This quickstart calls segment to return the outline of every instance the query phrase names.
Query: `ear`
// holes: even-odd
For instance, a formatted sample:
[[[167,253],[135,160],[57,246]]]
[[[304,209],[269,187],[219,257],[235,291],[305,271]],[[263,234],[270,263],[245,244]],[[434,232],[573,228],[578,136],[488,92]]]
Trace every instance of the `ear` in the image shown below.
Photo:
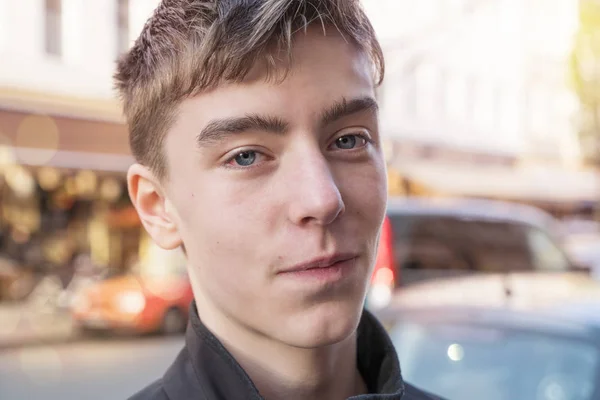
[[[157,245],[166,250],[171,250],[179,247],[182,243],[181,237],[177,225],[177,216],[175,211],[165,194],[158,178],[145,166],[138,164],[134,164],[129,168],[127,176],[128,190],[130,198],[139,216],[144,227]]]

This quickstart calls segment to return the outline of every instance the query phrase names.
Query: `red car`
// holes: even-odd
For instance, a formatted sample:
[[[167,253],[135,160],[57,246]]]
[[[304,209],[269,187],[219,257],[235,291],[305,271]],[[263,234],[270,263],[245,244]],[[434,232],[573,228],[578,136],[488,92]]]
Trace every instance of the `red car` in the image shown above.
[[[162,276],[158,277],[129,275],[105,279],[86,288],[77,295],[72,308],[72,316],[76,325],[84,331],[104,331],[125,332],[138,334],[153,333],[173,334],[183,332],[187,324],[189,306],[193,298],[193,293],[188,277],[180,275],[169,277]]]
[[[376,264],[374,270],[371,280],[369,291],[368,291],[366,303],[368,307],[378,308],[386,306],[389,302],[392,296],[393,291],[396,286],[398,270],[395,265],[395,259],[392,228],[390,219],[386,215],[382,228],[379,241],[379,245]]]

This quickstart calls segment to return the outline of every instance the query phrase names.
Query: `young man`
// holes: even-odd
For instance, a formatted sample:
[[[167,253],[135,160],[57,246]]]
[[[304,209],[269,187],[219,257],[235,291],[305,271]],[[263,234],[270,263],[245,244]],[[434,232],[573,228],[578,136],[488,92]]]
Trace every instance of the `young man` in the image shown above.
[[[166,249],[184,248],[195,295],[185,347],[163,378],[131,398],[143,400],[244,400],[433,399],[402,381],[396,354],[382,326],[362,308],[376,254],[377,242],[386,206],[386,175],[379,134],[375,87],[383,77],[383,55],[372,28],[356,0],[163,0],[130,52],[119,63],[116,79],[129,123],[132,151],[138,162],[128,172],[129,194],[145,227],[156,243]]]

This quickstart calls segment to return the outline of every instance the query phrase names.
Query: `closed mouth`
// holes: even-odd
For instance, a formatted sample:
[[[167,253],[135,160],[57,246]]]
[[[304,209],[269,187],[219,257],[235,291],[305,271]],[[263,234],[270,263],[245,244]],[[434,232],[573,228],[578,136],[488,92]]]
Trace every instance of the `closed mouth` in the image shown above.
[[[332,256],[322,257],[315,259],[305,263],[298,264],[290,268],[281,271],[280,273],[285,273],[300,272],[309,270],[327,268],[335,266],[336,264],[354,259],[358,257],[356,254],[346,253],[343,254],[339,253]]]

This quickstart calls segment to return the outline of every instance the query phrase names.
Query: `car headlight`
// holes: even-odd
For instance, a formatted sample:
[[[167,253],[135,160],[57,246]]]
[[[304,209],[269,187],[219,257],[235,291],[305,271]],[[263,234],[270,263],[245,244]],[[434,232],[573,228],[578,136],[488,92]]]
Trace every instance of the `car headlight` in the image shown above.
[[[117,299],[117,306],[119,310],[125,313],[132,314],[137,314],[143,311],[146,305],[146,300],[144,296],[141,292],[136,292],[132,291],[130,292],[125,292],[120,294]]]

